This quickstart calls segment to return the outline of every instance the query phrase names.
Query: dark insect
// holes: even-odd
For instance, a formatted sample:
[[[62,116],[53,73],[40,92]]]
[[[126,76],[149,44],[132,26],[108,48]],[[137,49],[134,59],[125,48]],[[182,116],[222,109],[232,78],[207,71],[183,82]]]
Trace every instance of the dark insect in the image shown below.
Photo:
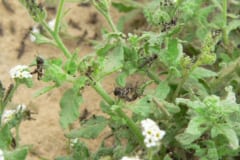
[[[114,90],[114,95],[119,98],[122,99],[126,100],[127,101],[133,101],[137,99],[140,95],[138,92],[138,88],[137,85],[135,86],[128,85],[130,86],[122,87],[116,87]]]
[[[70,19],[68,23],[70,26],[76,29],[81,30],[82,29],[77,22],[76,22],[71,19]]]
[[[21,41],[20,47],[18,49],[18,53],[17,58],[20,59],[24,53],[25,51],[25,45],[26,47],[25,42],[29,35],[32,29],[32,27],[30,27],[23,37]]]
[[[142,68],[147,65],[151,65],[155,59],[156,60],[158,57],[158,55],[157,54],[153,54],[153,55],[149,57],[145,57],[143,60],[143,61],[139,66],[139,68]]]
[[[97,23],[98,21],[98,17],[97,13],[91,13],[90,15],[90,19],[88,21],[89,24],[93,24],[93,25]]]
[[[90,114],[88,110],[85,108],[82,113],[80,117],[79,116],[79,120],[80,122],[87,119],[87,116]]]
[[[23,118],[26,120],[37,120],[31,116],[33,115],[31,114],[36,114],[36,113],[29,110],[29,109],[25,109],[27,110],[24,110],[22,114],[23,114]]]
[[[165,32],[172,28],[174,26],[176,26],[177,22],[177,20],[176,19],[172,19],[170,22],[166,22],[162,23],[163,27],[163,30],[162,28],[161,32]]]
[[[86,73],[85,71],[85,76],[87,76],[90,80],[94,81],[93,80],[92,76],[91,76],[94,71],[92,67],[90,66],[88,66]]]
[[[4,7],[5,7],[7,11],[11,13],[15,13],[15,11],[14,10],[8,2],[8,0],[2,0],[2,3]]]
[[[33,74],[37,74],[37,79],[40,80],[43,75],[43,71],[44,61],[41,57],[37,56],[36,61],[37,66],[35,70],[32,72],[30,73]]]

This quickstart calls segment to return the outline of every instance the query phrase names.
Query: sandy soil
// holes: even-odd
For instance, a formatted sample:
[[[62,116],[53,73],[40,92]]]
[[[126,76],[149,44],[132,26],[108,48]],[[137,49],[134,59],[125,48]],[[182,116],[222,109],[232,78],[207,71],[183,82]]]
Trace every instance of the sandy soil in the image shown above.
[[[37,120],[27,121],[23,122],[20,129],[21,141],[21,145],[31,145],[31,152],[28,156],[27,160],[38,160],[42,157],[52,160],[57,156],[66,154],[66,139],[58,121],[59,116],[58,115],[60,108],[58,103],[62,94],[66,87],[62,87],[44,95],[33,99],[33,94],[38,90],[48,84],[35,80],[38,78],[34,77],[34,88],[29,89],[24,86],[22,86],[18,89],[16,94],[12,101],[13,105],[21,104],[23,103],[36,112],[38,113],[32,116]],[[17,58],[19,49],[24,36],[28,31],[30,26],[35,24],[24,8],[16,1],[7,1],[11,6],[12,9],[14,9],[14,13],[6,9],[0,1],[0,56],[1,54],[0,63],[0,79],[6,87],[13,82],[9,75],[9,70],[17,64],[28,64],[32,63],[37,55],[47,58],[61,55],[60,50],[48,45],[37,45],[31,42],[28,36],[24,42],[25,44],[25,49],[23,55],[19,58]],[[66,4],[65,9],[69,9],[69,12],[66,16],[63,23],[66,25],[70,20],[77,23],[81,29],[73,28],[70,24],[66,33],[76,36],[81,36],[87,33],[84,39],[80,44],[76,44],[76,40],[73,38],[65,40],[68,47],[72,52],[76,47],[80,48],[79,56],[91,52],[91,48],[86,41],[95,37],[97,33],[99,36],[99,29],[106,25],[103,19],[93,7],[80,7],[75,3],[68,4]],[[96,114],[100,112],[99,103],[100,98],[92,89],[85,89],[84,93],[85,101],[80,110],[87,108],[91,114]],[[111,77],[109,78],[105,86],[106,89],[110,94],[114,85]],[[94,140],[89,143],[89,147],[94,150],[98,145],[98,140]],[[49,12],[49,17],[54,17],[54,12]],[[97,21],[94,21],[93,17],[96,17]]]

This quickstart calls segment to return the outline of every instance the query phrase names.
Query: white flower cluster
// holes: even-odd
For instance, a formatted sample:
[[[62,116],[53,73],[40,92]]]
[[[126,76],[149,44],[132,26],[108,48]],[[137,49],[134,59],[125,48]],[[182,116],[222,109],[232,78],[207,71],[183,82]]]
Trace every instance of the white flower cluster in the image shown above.
[[[0,160],[4,160],[4,155],[2,150],[0,148]]]
[[[160,129],[158,126],[153,120],[150,119],[146,119],[141,121],[141,125],[143,130],[142,133],[144,137],[144,142],[147,148],[158,146],[160,145],[160,141],[163,137],[165,135],[165,131],[161,130]]]
[[[13,78],[17,78],[21,79],[26,78],[31,78],[32,76],[30,72],[28,70],[28,66],[24,65],[18,65],[16,66],[10,70],[10,76]]]
[[[138,156],[134,157],[129,157],[125,156],[120,159],[122,160],[141,160]]]
[[[18,105],[16,109],[12,109],[6,110],[3,112],[1,122],[2,120],[2,124],[6,124],[8,122],[13,118],[16,113],[22,112],[26,110],[26,106],[23,104],[19,104],[21,105]]]

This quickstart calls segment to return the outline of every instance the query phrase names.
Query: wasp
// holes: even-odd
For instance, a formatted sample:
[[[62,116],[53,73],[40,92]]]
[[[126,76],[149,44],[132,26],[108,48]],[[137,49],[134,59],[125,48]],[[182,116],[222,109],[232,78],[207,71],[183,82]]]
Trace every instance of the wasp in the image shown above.
[[[149,57],[145,57],[143,61],[139,66],[139,68],[142,68],[147,65],[151,65],[155,59],[156,60],[158,57],[158,55],[157,54],[153,54],[153,55]]]
[[[37,65],[36,69],[32,72],[30,73],[33,74],[37,74],[37,79],[40,80],[43,75],[43,69],[44,61],[41,57],[37,56],[36,61]]]
[[[115,96],[121,99],[123,99],[127,101],[133,101],[137,99],[140,95],[138,92],[137,84],[136,86],[134,86],[128,85],[130,86],[122,87],[117,87],[115,88],[113,93],[114,93]]]

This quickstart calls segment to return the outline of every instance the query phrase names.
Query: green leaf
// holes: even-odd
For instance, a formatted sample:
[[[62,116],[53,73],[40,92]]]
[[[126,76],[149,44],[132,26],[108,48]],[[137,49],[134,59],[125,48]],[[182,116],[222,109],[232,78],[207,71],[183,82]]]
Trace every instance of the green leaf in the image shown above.
[[[105,59],[105,62],[103,70],[103,74],[105,74],[106,75],[118,70],[122,68],[123,64],[124,56],[123,48],[120,44],[120,46],[115,47],[112,52],[107,55]]]
[[[12,139],[12,134],[10,130],[10,127],[8,125],[4,125],[0,130],[0,148],[3,149],[7,149],[11,143]]]
[[[205,124],[207,123],[205,119],[201,118],[203,117],[195,116],[197,117],[192,118],[189,123],[188,126],[185,131],[187,133],[198,136],[200,137],[206,130],[207,129],[208,129]],[[204,126],[206,127],[203,127]]]
[[[82,142],[79,142],[73,146],[74,151],[73,152],[73,159],[76,160],[81,160],[79,159],[84,160],[89,160],[90,156],[89,150],[88,149],[86,145]]]
[[[25,160],[28,152],[28,149],[26,148],[19,148],[15,150],[10,152],[6,152],[4,153],[4,157],[5,159],[3,160]]]
[[[228,34],[233,30],[238,29],[236,28],[240,27],[240,20],[234,20],[230,21],[227,27],[227,34]]]
[[[179,134],[175,137],[177,141],[178,141],[183,145],[188,145],[192,143],[194,141],[200,137],[197,135],[195,135],[187,133],[182,133],[180,134]]]
[[[114,7],[120,12],[129,12],[133,10],[134,9],[136,8],[132,6],[128,6],[123,3],[112,2],[113,7]]]
[[[98,137],[98,136],[103,130],[107,125],[107,121],[104,117],[100,116],[96,117],[94,117],[87,121],[81,128],[73,130],[65,136],[67,136],[69,138],[83,138],[92,139]]]
[[[219,160],[218,152],[216,146],[214,142],[209,140],[208,142],[207,140],[207,156],[206,154],[207,159],[214,160]]]
[[[153,110],[152,97],[150,96],[144,96],[146,97],[142,98],[139,100],[133,105],[131,105],[129,109],[133,111],[134,113],[138,115],[146,118],[147,117],[153,112]]]
[[[66,91],[65,92],[60,101],[61,110],[60,113],[60,122],[61,126],[65,129],[69,126],[69,124],[73,123],[76,119],[78,119],[80,112],[79,114],[79,109],[80,105],[83,101],[82,96],[77,93],[79,92],[75,92],[74,89],[70,89]]]
[[[167,81],[164,81],[160,82],[156,89],[155,96],[160,99],[163,100],[166,98],[170,91],[170,88]]]
[[[212,137],[216,137],[218,135],[222,135],[226,137],[228,139],[230,147],[235,150],[236,149],[240,148],[239,147],[239,141],[236,133],[230,126],[223,124],[222,125],[218,125],[213,127],[211,131],[211,135]]]
[[[102,56],[106,56],[110,50],[114,47],[112,44],[106,44],[105,46],[97,50],[97,55]]]
[[[54,160],[75,160],[71,157],[63,156],[65,157],[58,157]]]
[[[207,69],[200,67],[198,67],[192,71],[191,76],[197,79],[208,78],[213,77],[217,75],[217,73]]]
[[[162,53],[161,58],[165,64],[166,63],[169,67],[172,66],[176,66],[178,65],[180,60],[183,55],[183,48],[181,44],[179,43],[177,39],[169,39],[168,42],[168,46],[167,50],[163,55]]]

